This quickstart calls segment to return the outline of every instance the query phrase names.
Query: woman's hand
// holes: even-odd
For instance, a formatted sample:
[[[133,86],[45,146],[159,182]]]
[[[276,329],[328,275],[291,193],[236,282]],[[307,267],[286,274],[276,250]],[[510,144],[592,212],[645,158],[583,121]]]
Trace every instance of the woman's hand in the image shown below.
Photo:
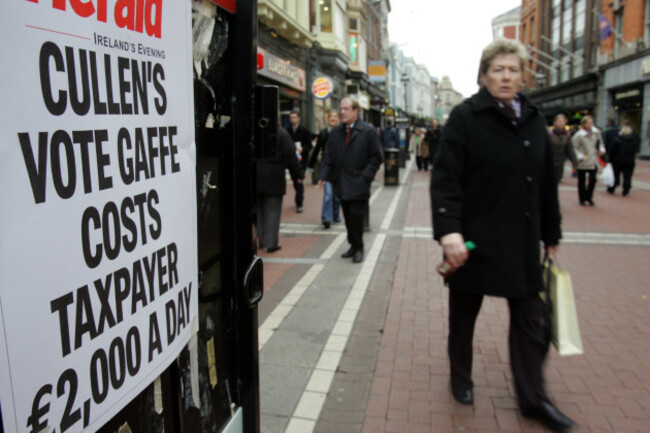
[[[555,259],[555,257],[557,254],[559,250],[559,245],[555,245],[551,246],[545,246],[545,251],[547,256],[551,259]]]
[[[445,255],[448,261],[455,267],[461,267],[466,261],[468,259],[469,253],[465,245],[465,241],[461,233],[451,233],[441,237],[440,241]]]

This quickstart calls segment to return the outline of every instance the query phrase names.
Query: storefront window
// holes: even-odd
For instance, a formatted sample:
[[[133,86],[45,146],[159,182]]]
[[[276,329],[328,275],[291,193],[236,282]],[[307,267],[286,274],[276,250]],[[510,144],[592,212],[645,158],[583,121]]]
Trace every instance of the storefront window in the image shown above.
[[[561,82],[564,82],[569,80],[570,78],[570,74],[571,70],[570,65],[570,57],[566,56],[564,56],[561,61]]]
[[[569,4],[568,10],[565,5],[565,9],[563,13],[562,24],[562,47],[569,50],[572,37],[572,31],[571,33],[572,28],[573,12],[571,8],[570,2],[566,2]]]
[[[332,33],[333,29],[332,25],[333,21],[332,16],[333,16],[332,9],[332,0],[319,0],[320,20],[320,32]]]
[[[551,36],[552,44],[552,49],[555,50],[559,46],[560,38],[560,17],[559,15],[555,15],[552,20]]]
[[[583,75],[583,67],[584,61],[582,61],[583,53],[584,49],[581,49],[574,51],[573,74],[573,78]]]
[[[576,2],[575,17],[574,38],[578,38],[584,34],[585,25],[586,17],[586,0],[579,0]]]

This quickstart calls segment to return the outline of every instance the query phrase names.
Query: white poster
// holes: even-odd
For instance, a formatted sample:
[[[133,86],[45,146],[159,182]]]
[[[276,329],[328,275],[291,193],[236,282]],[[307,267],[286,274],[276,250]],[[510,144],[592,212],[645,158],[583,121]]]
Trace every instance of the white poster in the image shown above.
[[[5,432],[68,432],[95,431],[142,391],[175,359],[198,325],[196,210],[190,1],[150,0],[10,0],[0,4],[0,58],[2,62],[0,85],[0,308],[0,400]]]

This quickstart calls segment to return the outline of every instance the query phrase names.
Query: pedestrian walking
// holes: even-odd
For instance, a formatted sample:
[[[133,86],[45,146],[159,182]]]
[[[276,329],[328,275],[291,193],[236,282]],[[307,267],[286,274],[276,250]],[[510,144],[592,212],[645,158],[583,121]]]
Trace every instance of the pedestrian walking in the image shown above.
[[[277,134],[278,152],[276,156],[258,160],[256,169],[257,177],[257,234],[260,248],[266,248],[267,252],[272,253],[282,248],[278,241],[283,197],[286,192],[286,179],[285,170],[289,169],[290,175],[294,183],[301,183],[304,176],[296,155],[294,143],[286,130],[278,125]]]
[[[602,142],[600,131],[593,124],[593,118],[590,116],[584,116],[581,120],[581,128],[572,136],[572,145],[576,160],[576,166],[578,177],[578,192],[580,205],[585,206],[594,206],[593,195],[596,184],[596,179],[599,162],[598,156],[604,154],[604,146]]]
[[[445,258],[457,270],[445,280],[449,287],[449,328],[448,347],[452,395],[459,403],[471,405],[474,401],[472,374],[472,343],[475,324],[484,296],[506,297],[510,311],[509,353],[518,405],[524,416],[534,418],[556,430],[568,429],[575,424],[554,406],[545,389],[543,366],[550,344],[545,307],[539,295],[543,289],[540,250],[541,241],[549,257],[556,256],[561,235],[559,207],[549,137],[542,112],[524,95],[517,92],[521,87],[527,55],[522,43],[511,40],[496,40],[483,50],[480,65],[480,91],[453,109],[446,124],[434,164],[431,187],[434,238],[441,244]],[[464,241],[473,241],[477,248],[469,254]]]
[[[331,174],[329,178],[324,180],[323,187],[323,199],[321,215],[321,221],[325,229],[329,229],[333,222],[340,222],[340,199],[334,195]],[[339,116],[336,110],[328,110],[326,117],[328,126],[322,129],[318,136],[316,145],[312,153],[308,166],[312,168],[321,163],[322,159],[320,154],[324,154],[326,144],[332,130],[339,122]]]
[[[571,142],[571,136],[566,127],[567,119],[565,115],[561,113],[555,116],[554,121],[554,126],[550,132],[550,138],[553,155],[553,160],[556,182],[558,183],[562,182],[565,162],[568,158],[575,167],[576,161],[575,156]]]
[[[422,170],[423,162],[422,164],[422,159],[420,155],[420,143],[422,139],[422,135],[420,133],[420,129],[416,127],[412,127],[411,133],[410,134],[408,150],[410,154],[411,153],[415,155],[416,161],[416,166],[418,171]]]
[[[429,162],[432,170],[434,158],[436,153],[442,133],[443,128],[439,125],[439,121],[436,117],[432,121],[432,128],[425,133],[424,140],[428,143],[429,151]]]
[[[609,154],[610,151],[613,144],[614,140],[618,137],[620,129],[616,123],[614,118],[610,117],[607,121],[607,125],[604,130],[602,136],[603,134],[603,139],[606,153]]]
[[[381,141],[384,148],[399,148],[399,134],[396,127],[395,127],[392,119],[388,119],[384,128],[381,133]]]
[[[640,141],[639,137],[631,127],[628,121],[625,121],[617,137],[613,142],[610,149],[610,160],[614,171],[615,183],[612,187],[608,187],[607,190],[610,194],[614,194],[616,188],[620,183],[620,178],[622,173],[623,179],[622,185],[623,189],[622,196],[628,196],[631,188],[633,172],[634,172],[636,155],[640,150]]]
[[[290,113],[290,122],[291,126],[288,130],[289,134],[295,145],[295,150],[297,154],[300,165],[304,173],[306,170],[310,153],[312,148],[312,135],[310,131],[300,123],[301,121],[300,111],[297,109],[293,109]],[[298,182],[294,180],[295,198],[296,209],[298,213],[303,213],[304,191],[304,181]]]
[[[370,187],[377,171],[383,160],[378,137],[373,126],[366,123],[359,117],[360,107],[357,101],[348,96],[342,99],[340,103],[340,114],[342,123],[332,129],[326,145],[319,178],[319,186],[323,186],[326,180],[330,180],[334,187],[334,193],[341,201],[350,247],[341,257],[345,258],[352,258],[355,263],[363,262],[364,254],[363,234],[364,216],[367,201],[370,195]]]
[[[426,130],[423,128],[417,128],[418,139],[419,143],[418,156],[420,159],[420,163],[422,170],[427,171],[429,170],[429,162],[430,154],[429,145],[425,138],[425,134]]]

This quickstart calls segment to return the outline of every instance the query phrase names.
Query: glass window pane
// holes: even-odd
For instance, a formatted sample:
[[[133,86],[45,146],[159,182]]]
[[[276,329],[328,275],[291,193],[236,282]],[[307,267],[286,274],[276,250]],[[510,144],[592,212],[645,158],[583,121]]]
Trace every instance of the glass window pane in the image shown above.
[[[321,25],[321,32],[333,33],[332,22],[333,22],[332,17],[332,13],[331,0],[319,0],[320,19]]]
[[[338,40],[339,40],[342,45],[346,44],[345,43],[345,36],[347,32],[344,24],[345,22],[345,16],[343,12],[339,6],[335,2],[334,11],[334,31]]]

